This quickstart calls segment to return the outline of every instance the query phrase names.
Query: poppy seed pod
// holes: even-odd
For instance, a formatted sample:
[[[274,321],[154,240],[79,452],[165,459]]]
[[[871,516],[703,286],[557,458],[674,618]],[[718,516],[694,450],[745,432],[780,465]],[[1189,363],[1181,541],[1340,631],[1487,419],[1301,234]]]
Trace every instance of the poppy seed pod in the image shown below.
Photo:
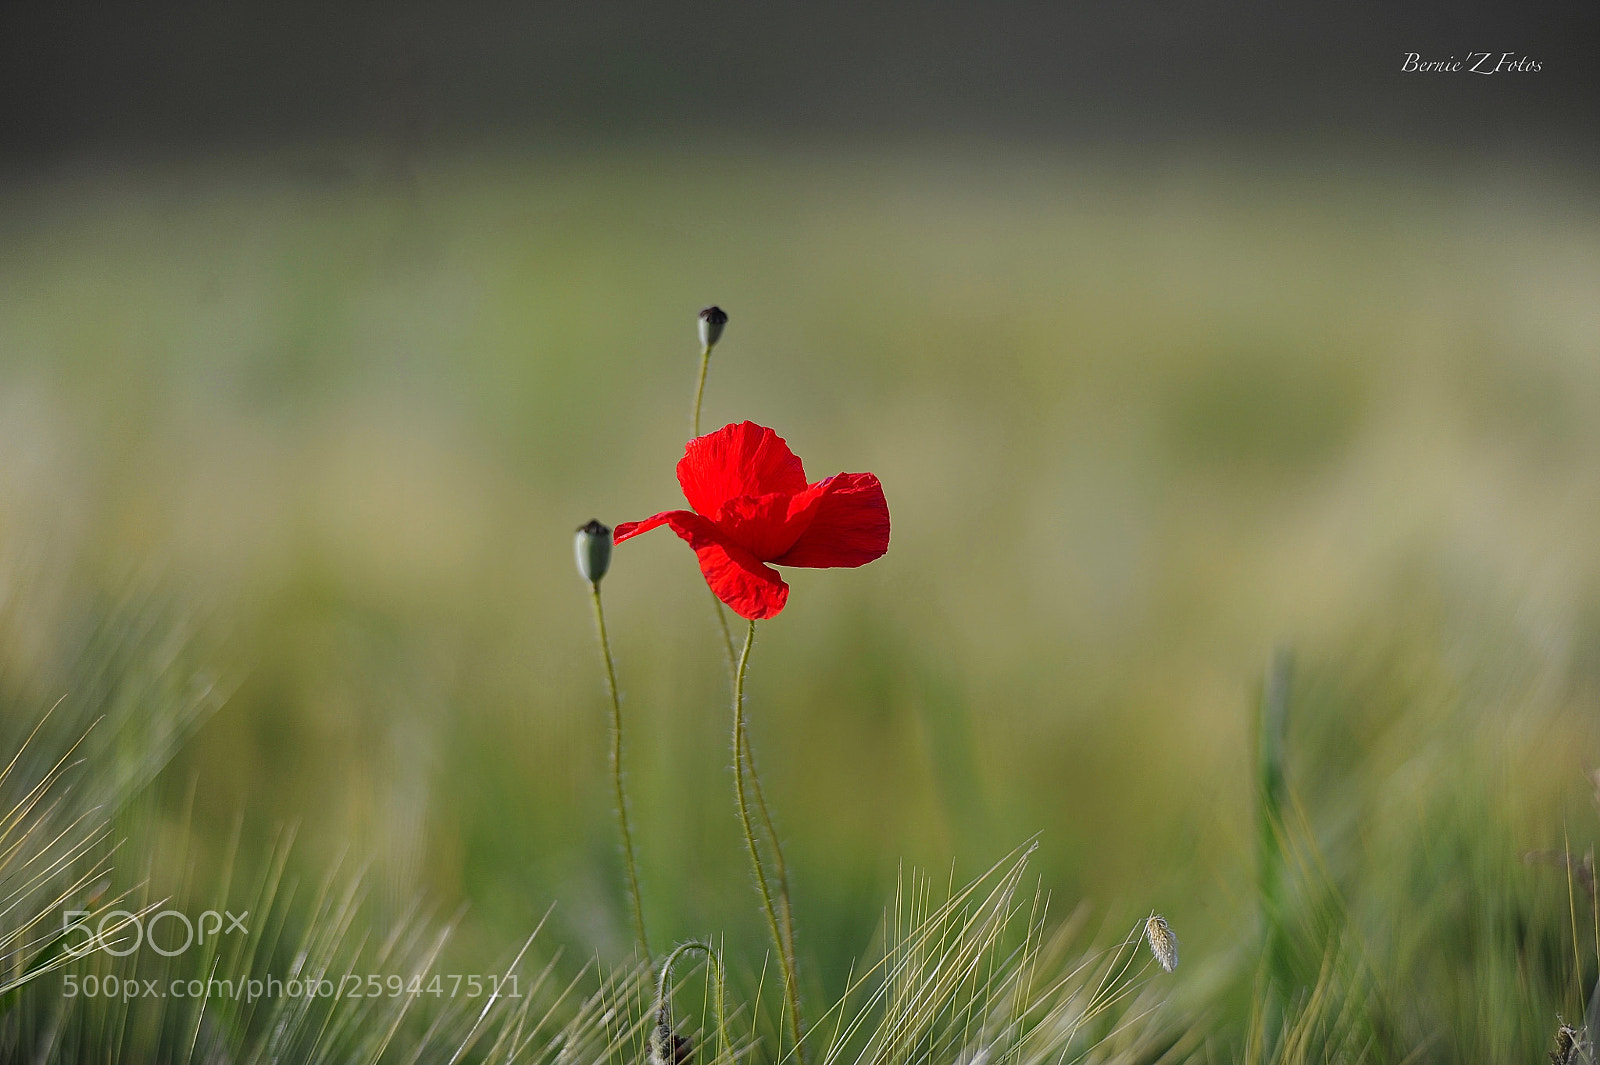
[[[577,529],[575,540],[575,554],[578,570],[583,579],[591,583],[598,583],[608,571],[612,552],[613,540],[612,530],[597,520],[592,520]]]
[[[728,319],[727,314],[719,307],[713,305],[702,310],[699,314],[699,336],[703,347],[709,349],[717,343],[721,336]]]

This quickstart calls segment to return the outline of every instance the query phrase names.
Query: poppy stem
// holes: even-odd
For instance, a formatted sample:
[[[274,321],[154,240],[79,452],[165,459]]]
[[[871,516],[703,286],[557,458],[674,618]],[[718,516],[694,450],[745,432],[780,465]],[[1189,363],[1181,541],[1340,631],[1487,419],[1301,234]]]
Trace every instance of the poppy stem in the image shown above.
[[[745,739],[744,756],[754,799],[767,838],[770,842],[773,862],[773,870],[777,896],[779,922],[784,938],[784,948],[791,959],[795,956],[793,923],[787,869],[779,837],[766,801],[756,766],[753,748],[747,732]]]
[[[780,925],[783,932],[785,948],[792,957],[794,953],[794,938],[792,908],[787,868],[779,837],[760,781],[751,743],[747,734],[743,748],[740,753],[747,771],[751,789],[766,837],[770,842],[774,868]],[[721,604],[713,591],[713,607],[724,637],[731,680],[735,680],[737,673],[737,658]]]
[[[692,412],[692,439],[700,437],[700,419],[702,402],[711,351],[711,344],[703,345]]]
[[[611,701],[610,744],[610,764],[628,888],[632,922],[639,949],[646,959],[650,956],[644,920],[634,847],[628,816],[622,769],[622,730],[620,702],[599,587],[599,581],[591,582],[591,592],[597,631],[605,667],[607,686]]]
[[[771,843],[780,922],[784,938],[784,947],[790,956],[794,956],[794,938],[792,908],[787,868],[780,841],[760,782],[751,745],[747,735],[740,755],[748,771],[754,799],[767,838]],[[722,604],[713,590],[711,594],[714,613],[722,634],[731,682],[737,679],[738,661]]]
[[[722,636],[726,660],[731,681],[737,672],[737,655],[724,610],[720,600],[708,584],[707,588],[712,600],[714,613]]]
[[[784,937],[752,823],[746,789],[746,771],[754,778],[754,762],[750,754],[743,703],[743,692],[748,660],[755,636],[756,622],[751,620],[735,673],[733,702],[736,797],[745,839],[771,934],[783,972],[787,1010],[796,1058],[804,1065],[802,1042],[803,1033],[796,961],[791,940]],[[776,848],[776,834],[772,838]]]
[[[671,1061],[672,1026],[671,1021],[671,975],[674,966],[683,954],[694,951],[705,955],[714,990],[712,1005],[718,1041],[718,1051],[713,1061],[731,1060],[731,1042],[727,1033],[725,997],[725,972],[720,952],[708,942],[692,940],[680,944],[672,950],[661,965],[658,975],[655,998],[652,1010],[657,1038],[668,1052],[657,1055],[666,1061]]]

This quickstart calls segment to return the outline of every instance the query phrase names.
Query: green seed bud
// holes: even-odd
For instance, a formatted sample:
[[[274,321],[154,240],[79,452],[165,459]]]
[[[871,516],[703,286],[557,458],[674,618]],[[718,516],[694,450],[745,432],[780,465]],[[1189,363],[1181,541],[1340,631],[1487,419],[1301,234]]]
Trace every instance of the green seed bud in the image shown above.
[[[575,540],[575,553],[578,571],[584,580],[597,584],[608,572],[613,543],[612,529],[594,519],[577,529]]]
[[[727,314],[718,306],[711,306],[702,310],[699,314],[699,336],[703,347],[709,349],[717,343],[721,336],[728,319]]]

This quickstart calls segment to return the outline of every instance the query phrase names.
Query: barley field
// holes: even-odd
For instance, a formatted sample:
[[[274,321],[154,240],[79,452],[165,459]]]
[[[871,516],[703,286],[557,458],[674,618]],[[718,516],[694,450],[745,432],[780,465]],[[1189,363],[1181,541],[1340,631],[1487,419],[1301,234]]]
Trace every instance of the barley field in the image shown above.
[[[901,148],[805,151],[728,146],[402,157],[335,147],[13,176],[0,194],[0,733],[0,852],[6,1061],[671,1061],[654,1028],[657,971],[633,946],[607,768],[609,702],[572,530],[593,517],[611,526],[683,505],[673,469],[688,438],[700,307],[716,302],[731,318],[708,366],[704,426],[749,420],[777,429],[817,478],[841,470],[877,473],[893,520],[889,553],[859,570],[788,570],[790,604],[758,631],[745,688],[749,726],[792,880],[800,987],[811,1031],[798,1053],[780,1023],[782,995],[734,809],[729,684],[718,628],[691,553],[665,531],[617,547],[603,593],[625,724],[625,771],[653,961],[688,940],[673,1017],[699,1061],[1451,1062],[1585,1060],[1599,962],[1593,852],[1600,825],[1600,260],[1600,198],[1590,174],[1557,166],[1319,161],[1158,151]],[[172,956],[63,951],[62,913],[155,910],[251,912],[249,935]],[[284,976],[311,971],[423,980],[393,996],[226,999],[88,995],[86,980]],[[520,974],[516,998],[428,994],[439,973]],[[1158,912],[1182,947],[1169,974],[1140,937]]]

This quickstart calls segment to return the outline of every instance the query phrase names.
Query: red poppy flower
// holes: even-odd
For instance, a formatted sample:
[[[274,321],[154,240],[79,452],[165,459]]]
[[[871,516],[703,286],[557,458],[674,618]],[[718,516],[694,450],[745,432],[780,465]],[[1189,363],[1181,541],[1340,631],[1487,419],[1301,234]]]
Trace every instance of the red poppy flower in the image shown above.
[[[869,473],[842,473],[808,485],[801,461],[772,429],[747,422],[730,425],[690,441],[677,467],[677,476],[692,510],[666,511],[639,522],[625,522],[615,527],[616,544],[665,523],[693,548],[713,593],[742,617],[753,620],[774,617],[786,603],[789,587],[769,564],[816,568],[862,566],[886,553],[890,532],[888,509],[878,477]]]

